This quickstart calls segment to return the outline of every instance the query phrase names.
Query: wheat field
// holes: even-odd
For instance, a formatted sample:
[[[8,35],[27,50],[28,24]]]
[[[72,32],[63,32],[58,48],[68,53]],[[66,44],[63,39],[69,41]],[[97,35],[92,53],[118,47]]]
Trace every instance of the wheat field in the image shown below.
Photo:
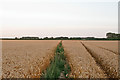
[[[66,56],[71,67],[71,71],[70,76],[76,78],[117,78],[119,77],[118,72],[119,72],[118,69],[118,57],[117,53],[118,47],[118,41],[79,41],[81,40],[76,41],[72,40],[74,41],[63,41],[63,44],[65,51]],[[115,51],[116,53],[112,52]],[[100,46],[102,47],[99,47]]]
[[[72,70],[71,69],[71,73],[70,76],[74,78],[107,78],[106,74],[104,74],[104,71],[100,69],[100,68],[96,63],[95,61],[91,56],[80,42],[81,41],[63,41],[63,44],[67,58]]]
[[[40,76],[43,70],[46,69],[49,64],[50,60],[54,55],[54,51],[56,47],[59,42],[60,41],[55,41],[49,40],[51,41],[43,40],[38,40],[40,41],[32,40],[27,40],[29,41],[23,40],[19,40],[21,41],[16,40],[6,41],[8,40],[3,40],[2,43],[2,72],[3,70],[2,78],[40,78]]]
[[[69,64],[71,68],[71,70],[69,74],[69,78],[117,78],[119,77],[118,72],[119,74],[118,67],[118,58],[119,54],[118,49],[118,41],[92,41],[74,40],[62,40],[62,44],[64,49],[64,54],[66,58],[66,60]],[[41,73],[48,68],[50,64],[50,60],[53,59],[57,46],[60,42],[60,40],[2,40],[2,78],[41,78],[39,77],[43,74]]]
[[[87,42],[84,42],[83,40],[83,42],[87,48],[87,50],[88,48],[94,58],[97,59],[98,63],[101,64],[102,67],[108,74],[110,76],[113,78],[118,78],[118,55],[117,54],[119,53],[116,54],[109,50],[103,49],[106,48],[113,50],[117,50],[118,48],[117,49],[118,45],[117,46],[118,42],[113,42],[115,43],[111,42],[107,43],[109,42],[96,42],[98,43],[91,42],[95,45],[91,45]],[[96,47],[99,46],[100,44],[100,47],[102,43],[102,47],[104,47],[104,48]],[[113,46],[114,48],[115,49],[112,48]],[[96,45],[97,43],[97,46]]]
[[[119,45],[119,41],[82,41],[84,42],[91,45],[97,46],[97,47],[105,49],[110,51],[118,55],[118,50],[119,46],[117,45]]]

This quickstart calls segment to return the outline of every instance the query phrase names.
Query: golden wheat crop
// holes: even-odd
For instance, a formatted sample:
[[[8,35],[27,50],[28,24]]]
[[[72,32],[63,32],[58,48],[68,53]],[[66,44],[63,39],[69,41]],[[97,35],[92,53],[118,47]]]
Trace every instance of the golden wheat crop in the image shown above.
[[[50,59],[51,58],[52,58],[54,54],[54,51],[56,47],[59,42],[59,41],[55,40],[57,41],[49,40],[19,40],[21,41],[17,40],[3,40],[2,43],[2,70],[3,72],[2,77],[5,78],[39,78],[43,70],[47,68],[46,67],[49,65]]]
[[[106,50],[102,48],[97,47],[89,44],[87,42],[83,42],[83,44],[88,48],[86,49],[90,49],[89,50],[94,57],[98,62],[100,65],[101,63],[102,68],[108,73],[109,77],[114,78],[118,78],[118,55],[117,55],[112,52],[108,50]]]
[[[118,46],[119,42],[117,41],[82,41],[85,42],[88,44],[96,46],[110,51],[116,54],[120,53],[118,51]]]
[[[107,76],[104,72],[96,63],[94,59],[85,48],[80,42],[81,41],[63,41],[64,51],[65,49],[65,54],[69,63],[71,67],[71,70],[70,77],[77,78],[107,78]]]

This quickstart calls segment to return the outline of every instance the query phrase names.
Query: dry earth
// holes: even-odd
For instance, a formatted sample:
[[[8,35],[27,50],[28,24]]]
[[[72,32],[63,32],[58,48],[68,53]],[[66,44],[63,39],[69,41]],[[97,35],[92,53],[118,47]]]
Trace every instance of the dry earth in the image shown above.
[[[42,70],[47,69],[45,68],[49,65],[50,59],[51,58],[54,56],[54,51],[57,45],[60,41],[48,40],[49,41],[45,40],[19,40],[21,41],[15,40],[3,40],[2,43],[2,70],[3,72],[2,77],[5,78],[39,78],[41,74]]]

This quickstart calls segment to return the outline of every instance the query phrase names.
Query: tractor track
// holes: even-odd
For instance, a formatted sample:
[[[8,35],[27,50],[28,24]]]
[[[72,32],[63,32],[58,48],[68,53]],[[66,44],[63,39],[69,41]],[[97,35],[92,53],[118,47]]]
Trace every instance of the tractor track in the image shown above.
[[[109,51],[115,54],[115,55],[119,55],[117,53],[109,49],[98,46],[95,46],[105,50]]]
[[[108,72],[106,72],[106,71],[97,58],[94,57],[90,49],[88,49],[81,41],[81,43],[90,54],[93,59],[94,59],[96,63],[101,69],[104,73],[105,74],[107,74],[108,79],[110,77]]]

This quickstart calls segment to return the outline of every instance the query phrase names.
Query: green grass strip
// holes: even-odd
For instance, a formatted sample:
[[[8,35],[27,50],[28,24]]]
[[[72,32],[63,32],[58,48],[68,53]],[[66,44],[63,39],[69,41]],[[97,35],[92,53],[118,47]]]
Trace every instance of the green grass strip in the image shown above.
[[[71,69],[69,65],[66,61],[66,57],[64,55],[64,49],[62,45],[62,40],[57,47],[55,55],[53,60],[51,60],[51,64],[50,65],[46,70],[46,71],[42,76],[42,78],[49,79],[53,79],[51,80],[56,79],[57,79],[61,76],[60,75],[62,71],[63,73],[66,79],[67,78],[69,77],[68,74],[69,73]]]

